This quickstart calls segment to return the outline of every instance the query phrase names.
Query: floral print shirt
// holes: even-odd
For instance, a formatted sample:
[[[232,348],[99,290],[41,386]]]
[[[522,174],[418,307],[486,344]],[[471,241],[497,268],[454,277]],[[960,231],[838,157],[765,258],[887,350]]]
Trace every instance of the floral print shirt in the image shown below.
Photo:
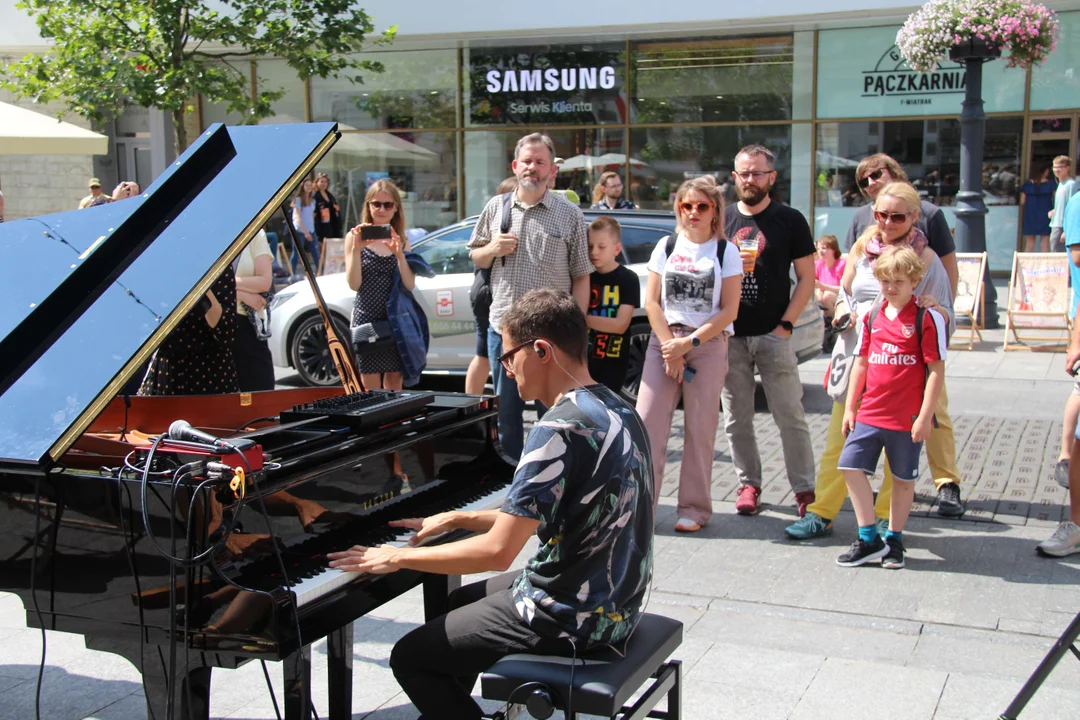
[[[541,521],[537,532],[541,545],[512,589],[514,604],[521,617],[540,633],[583,640],[587,646],[617,643],[625,639],[636,626],[652,572],[653,552],[653,491],[649,443],[639,416],[619,397],[601,384],[566,392],[531,430],[502,512]]]

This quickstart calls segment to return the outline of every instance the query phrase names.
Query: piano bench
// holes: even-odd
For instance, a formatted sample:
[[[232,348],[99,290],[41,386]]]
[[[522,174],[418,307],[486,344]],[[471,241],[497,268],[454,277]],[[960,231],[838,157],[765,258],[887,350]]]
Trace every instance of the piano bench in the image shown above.
[[[598,648],[578,657],[573,679],[571,720],[579,713],[601,716],[613,720],[636,720],[647,717],[681,720],[681,661],[667,659],[681,643],[683,626],[681,622],[663,616],[645,613],[627,644],[625,657],[620,657],[612,648]],[[570,679],[571,658],[528,654],[511,654],[496,663],[481,677],[482,698],[525,706],[534,718],[548,718],[555,709],[565,710],[567,686]],[[630,707],[624,704],[645,685],[644,693]],[[665,695],[668,699],[666,711],[653,710]]]

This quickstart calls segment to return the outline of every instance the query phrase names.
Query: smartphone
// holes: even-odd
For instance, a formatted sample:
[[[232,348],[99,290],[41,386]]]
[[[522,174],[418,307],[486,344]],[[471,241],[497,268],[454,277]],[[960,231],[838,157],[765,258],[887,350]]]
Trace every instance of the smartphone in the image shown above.
[[[387,240],[391,239],[391,225],[368,225],[361,227],[361,240]]]
[[[683,378],[683,383],[688,383],[692,381],[696,374],[696,371],[691,367],[687,365],[684,369]]]
[[[1076,361],[1078,362],[1073,365],[1070,375],[1076,377],[1080,369],[1080,361]]]

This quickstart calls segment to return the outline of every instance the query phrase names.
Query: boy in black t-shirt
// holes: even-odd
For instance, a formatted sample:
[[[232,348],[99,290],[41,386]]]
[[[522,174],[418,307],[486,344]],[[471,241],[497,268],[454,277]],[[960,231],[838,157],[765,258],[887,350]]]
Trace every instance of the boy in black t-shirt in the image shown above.
[[[590,276],[590,299],[586,319],[589,330],[588,368],[592,377],[618,394],[623,386],[628,367],[629,351],[627,333],[632,320],[634,309],[640,305],[640,279],[635,273],[618,262],[622,251],[620,225],[613,218],[604,216],[593,221],[589,227],[588,240],[590,259],[596,269]]]

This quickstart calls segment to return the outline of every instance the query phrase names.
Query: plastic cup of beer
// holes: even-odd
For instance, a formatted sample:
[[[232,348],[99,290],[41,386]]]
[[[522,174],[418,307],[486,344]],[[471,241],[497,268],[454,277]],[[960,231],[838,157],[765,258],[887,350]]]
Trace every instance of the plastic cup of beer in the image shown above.
[[[752,272],[756,265],[756,260],[758,252],[758,244],[756,239],[741,239],[739,243],[739,248],[743,263],[744,272]]]

